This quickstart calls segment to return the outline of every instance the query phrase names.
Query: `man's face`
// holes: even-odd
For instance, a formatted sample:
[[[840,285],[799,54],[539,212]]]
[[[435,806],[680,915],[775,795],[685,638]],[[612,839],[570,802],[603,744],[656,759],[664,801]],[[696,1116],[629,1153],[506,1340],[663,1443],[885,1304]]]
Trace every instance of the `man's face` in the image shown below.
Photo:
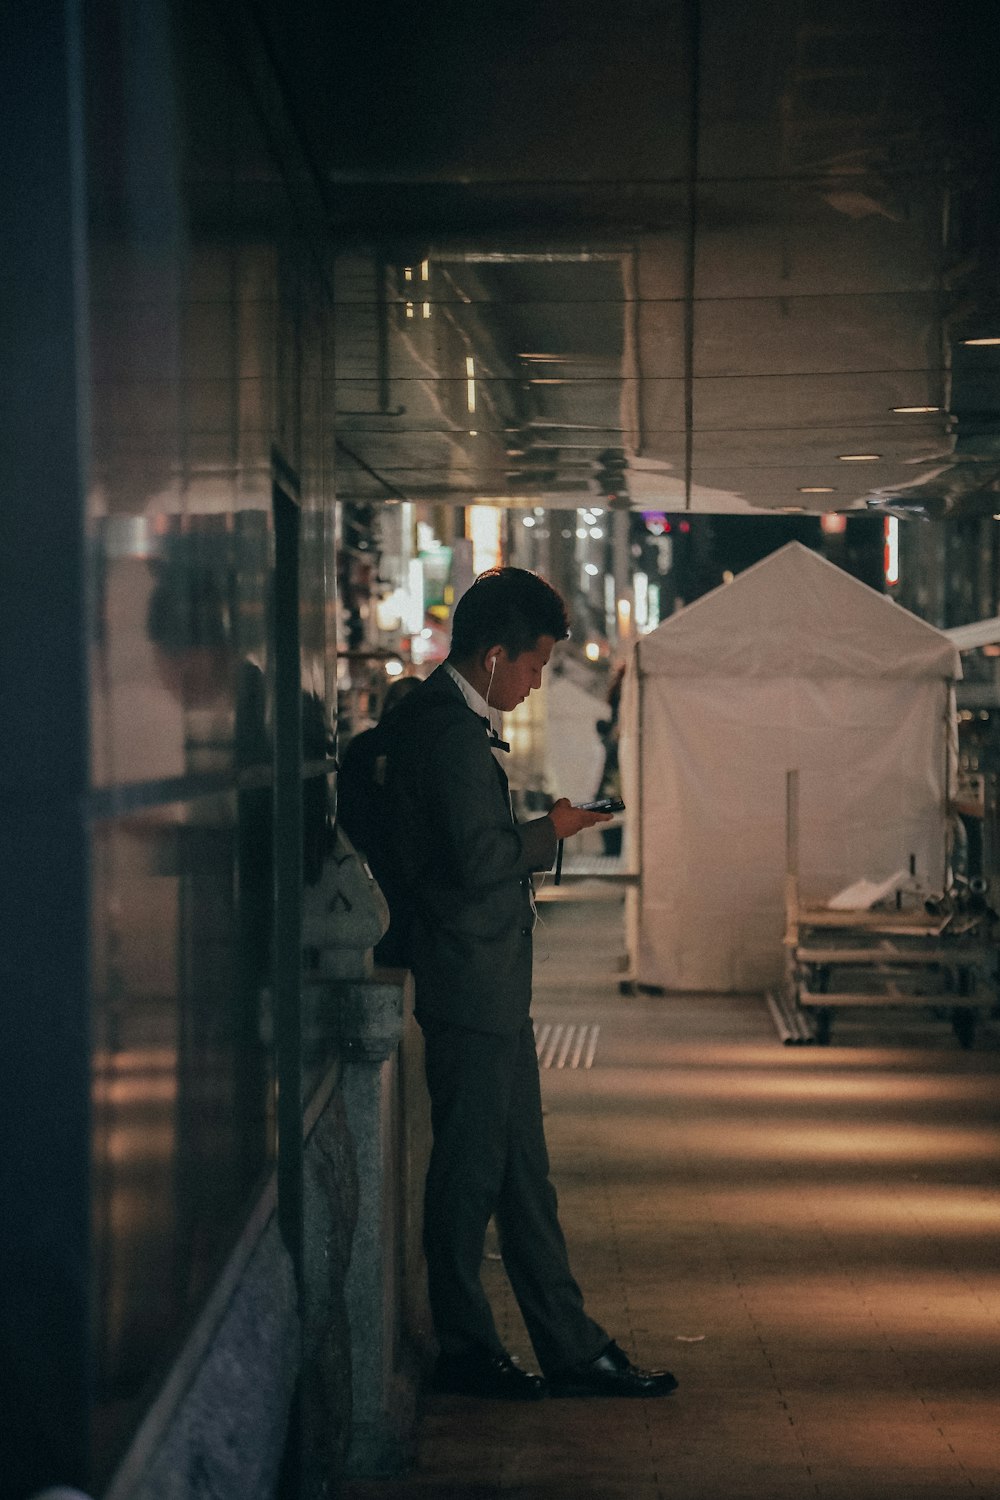
[[[530,692],[540,686],[543,670],[549,660],[555,644],[555,638],[542,634],[531,648],[522,652],[515,658],[511,658],[504,647],[493,648],[490,653],[496,652],[496,663],[489,691],[489,703],[503,711],[509,711],[526,699]]]

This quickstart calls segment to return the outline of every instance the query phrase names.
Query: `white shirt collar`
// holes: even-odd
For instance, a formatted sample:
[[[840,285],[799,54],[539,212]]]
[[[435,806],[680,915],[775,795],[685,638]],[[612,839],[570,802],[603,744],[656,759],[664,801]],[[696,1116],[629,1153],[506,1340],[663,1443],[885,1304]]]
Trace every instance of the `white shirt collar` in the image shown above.
[[[499,735],[502,730],[502,715],[500,710],[488,704],[481,694],[474,688],[447,659],[443,664],[444,669],[457,685],[469,707],[481,718],[487,719],[492,729]]]

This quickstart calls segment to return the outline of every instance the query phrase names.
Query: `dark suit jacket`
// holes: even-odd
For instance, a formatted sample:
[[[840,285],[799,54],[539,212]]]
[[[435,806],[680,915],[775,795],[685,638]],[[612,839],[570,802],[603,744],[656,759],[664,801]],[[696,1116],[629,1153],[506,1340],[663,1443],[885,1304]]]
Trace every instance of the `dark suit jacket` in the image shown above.
[[[385,788],[395,873],[410,910],[408,957],[415,976],[417,1017],[424,1022],[439,1020],[494,1034],[514,1035],[528,1018],[531,994],[532,928],[530,873],[552,865],[557,843],[554,827],[547,816],[518,826],[512,818],[506,778],[490,748],[486,723],[469,707],[450,675],[440,668],[401,703],[386,723]]]

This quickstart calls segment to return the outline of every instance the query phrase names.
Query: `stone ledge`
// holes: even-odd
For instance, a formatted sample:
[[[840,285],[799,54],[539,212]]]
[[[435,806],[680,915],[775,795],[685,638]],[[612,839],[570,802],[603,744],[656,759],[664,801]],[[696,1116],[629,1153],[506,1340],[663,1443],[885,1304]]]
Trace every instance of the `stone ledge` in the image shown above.
[[[383,1063],[400,1043],[408,1011],[412,1011],[412,978],[406,970],[392,971],[379,971],[371,980],[347,980],[316,987],[324,992],[316,1007],[317,1020],[324,1020],[339,1037],[345,1049],[345,1062],[361,1060],[375,1064]]]

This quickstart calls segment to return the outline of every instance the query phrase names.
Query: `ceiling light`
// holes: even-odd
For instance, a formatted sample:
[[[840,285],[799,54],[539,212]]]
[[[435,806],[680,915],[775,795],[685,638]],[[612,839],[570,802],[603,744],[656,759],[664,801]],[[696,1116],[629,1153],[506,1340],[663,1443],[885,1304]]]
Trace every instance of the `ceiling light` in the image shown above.
[[[585,528],[581,527],[577,529],[575,534],[578,539],[585,540],[588,536],[588,532]]]
[[[803,487],[798,487],[798,492],[804,494],[812,494],[831,493],[835,492],[835,487],[829,486],[805,486]]]
[[[526,516],[522,518],[522,524],[526,527],[530,528],[536,526],[536,521],[534,516]]]
[[[852,454],[844,454],[838,455],[839,461],[852,462],[870,462],[879,461],[883,455],[875,453],[854,453]]]
[[[590,576],[597,576],[599,569],[594,563],[589,563],[584,566],[584,571]]]
[[[907,406],[899,406],[891,408],[892,412],[899,414],[925,414],[939,412],[942,408],[932,405],[909,405]]]
[[[965,346],[996,346],[1000,345],[1000,336],[984,336],[986,337],[970,338],[961,341]]]
[[[603,539],[604,535],[604,531],[597,526],[590,528],[589,534],[592,539],[597,540]]]

